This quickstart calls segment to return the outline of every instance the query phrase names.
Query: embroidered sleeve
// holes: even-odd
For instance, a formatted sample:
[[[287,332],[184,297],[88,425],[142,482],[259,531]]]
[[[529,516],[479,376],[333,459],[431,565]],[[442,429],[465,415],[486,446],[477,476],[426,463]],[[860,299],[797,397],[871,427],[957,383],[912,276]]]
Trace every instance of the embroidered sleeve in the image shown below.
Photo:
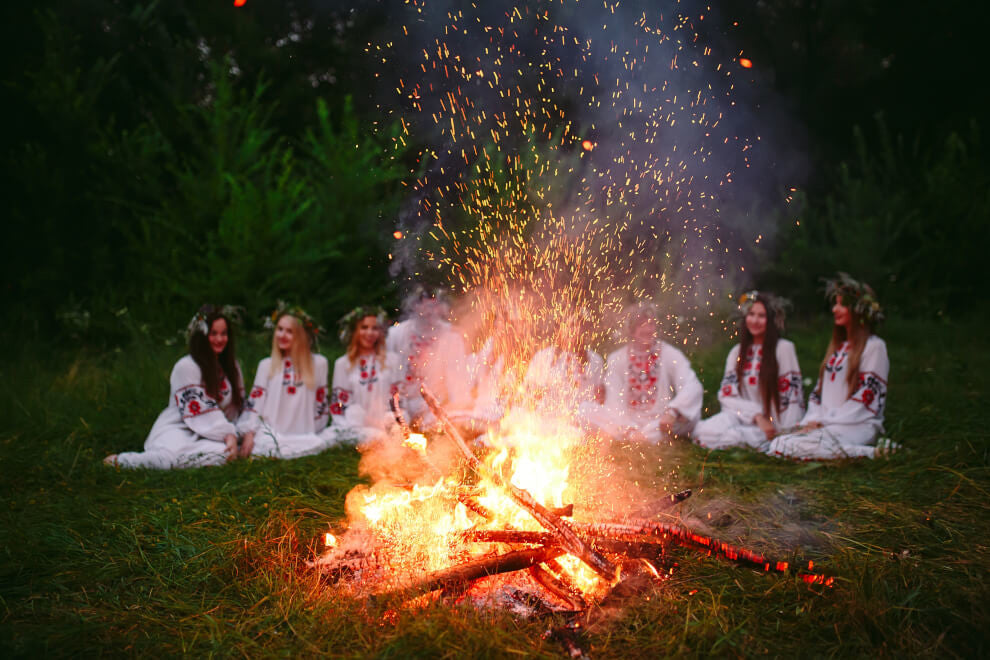
[[[334,420],[343,419],[346,411],[350,404],[352,393],[347,389],[340,387],[333,387],[329,407],[329,413],[333,416]]]
[[[859,386],[857,390],[851,398],[854,401],[858,401],[875,416],[883,417],[887,393],[887,382],[878,375],[872,372],[861,372],[859,378]]]
[[[317,423],[317,427],[320,428],[320,420],[325,425],[327,421],[329,413],[330,405],[326,386],[321,386],[316,389],[315,398],[316,404],[314,418]]]
[[[218,402],[207,394],[201,382],[201,375],[198,366],[180,361],[172,372],[171,383],[174,396],[182,421],[197,435],[211,440],[222,441],[225,436],[236,432],[234,426],[226,419]]]

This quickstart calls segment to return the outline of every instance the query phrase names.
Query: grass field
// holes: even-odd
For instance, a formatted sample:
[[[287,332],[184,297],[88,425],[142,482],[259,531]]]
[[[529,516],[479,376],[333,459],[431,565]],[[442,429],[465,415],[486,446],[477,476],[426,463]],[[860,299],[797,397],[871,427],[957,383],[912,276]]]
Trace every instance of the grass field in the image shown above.
[[[516,620],[506,614],[436,606],[383,623],[380,610],[345,601],[316,583],[300,564],[327,525],[342,518],[344,496],[358,480],[356,452],[346,448],[291,462],[257,461],[189,472],[118,471],[99,464],[108,452],[138,448],[166,399],[168,371],[183,349],[139,336],[121,350],[100,352],[70,346],[9,348],[0,373],[3,428],[0,432],[0,652],[3,656],[138,655],[457,657],[561,656],[561,646],[541,637],[548,622]],[[661,655],[878,656],[986,657],[990,650],[987,573],[990,568],[990,452],[986,408],[990,362],[983,319],[947,322],[892,320],[884,330],[892,362],[887,432],[907,449],[886,460],[829,463],[790,463],[742,451],[709,453],[688,445],[671,449],[679,466],[670,485],[696,488],[683,513],[721,539],[807,560],[837,577],[834,588],[811,587],[794,578],[770,576],[683,551],[677,573],[654,593],[641,596],[585,635],[582,647],[593,657],[641,657]],[[822,329],[792,332],[805,375],[814,374],[826,340]],[[712,407],[728,343],[694,355]],[[249,373],[262,350],[260,341],[242,345],[242,361]]]

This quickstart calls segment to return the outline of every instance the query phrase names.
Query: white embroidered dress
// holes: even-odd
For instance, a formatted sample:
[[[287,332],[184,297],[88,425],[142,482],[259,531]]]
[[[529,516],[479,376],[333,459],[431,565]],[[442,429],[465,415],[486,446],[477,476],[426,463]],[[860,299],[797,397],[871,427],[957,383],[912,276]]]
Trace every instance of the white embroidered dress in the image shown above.
[[[170,375],[170,398],[168,407],[159,415],[144,444],[144,452],[121,452],[116,460],[121,467],[169,469],[222,464],[226,461],[224,439],[228,434],[236,434],[235,425],[230,421],[239,412],[232,409],[232,386],[226,378],[222,379],[219,402],[207,395],[200,368],[190,355],[186,355],[175,364]]]
[[[398,357],[387,353],[383,365],[378,355],[358,356],[353,365],[346,354],[335,360],[330,405],[331,425],[321,434],[331,445],[348,442],[361,444],[386,437],[390,428],[395,424],[389,403],[392,392],[396,390],[398,375],[390,368],[398,363]]]
[[[606,360],[605,381],[606,397],[604,406],[582,403],[582,414],[587,424],[617,438],[633,431],[640,432],[649,442],[658,443],[663,437],[658,424],[660,419],[668,409],[680,415],[681,419],[673,428],[674,434],[685,434],[691,431],[700,418],[703,389],[686,356],[672,345],[659,341],[646,351],[640,350],[630,343],[611,353]]]
[[[470,411],[472,404],[470,391],[471,381],[463,337],[448,322],[439,322],[433,327],[418,317],[404,321],[389,329],[386,342],[387,352],[394,354],[398,359],[397,371],[401,374],[400,389],[403,405],[410,419],[421,417],[429,424],[434,420],[419,392],[420,385],[425,383],[450,415],[462,414]]]
[[[271,376],[271,358],[264,358],[259,363],[253,387],[245,403],[245,409],[237,423],[240,433],[255,432],[253,455],[267,456],[288,459],[318,453],[327,447],[327,441],[318,434],[328,425],[329,405],[327,388],[328,360],[320,354],[312,354],[315,389],[310,389],[305,385],[290,359],[283,357],[281,366]]]
[[[873,457],[875,440],[883,431],[884,413],[887,395],[887,383],[889,372],[889,362],[885,341],[871,334],[863,348],[855,390],[850,397],[846,378],[848,371],[849,345],[846,341],[827,360],[822,377],[810,395],[808,409],[800,424],[815,422],[823,424],[822,428],[779,436],[771,442],[767,452],[772,455],[809,460],[854,457]]]
[[[766,451],[770,442],[754,421],[755,416],[764,412],[764,404],[759,385],[759,377],[763,359],[763,346],[755,343],[749,347],[743,366],[743,380],[739,383],[736,368],[741,348],[737,343],[728,355],[718,397],[722,409],[719,413],[698,423],[692,435],[699,445],[711,449],[723,449],[740,446]],[[793,343],[785,339],[778,339],[775,352],[778,369],[777,387],[779,394],[779,410],[771,410],[772,421],[778,431],[795,426],[804,414],[803,392],[800,369]]]

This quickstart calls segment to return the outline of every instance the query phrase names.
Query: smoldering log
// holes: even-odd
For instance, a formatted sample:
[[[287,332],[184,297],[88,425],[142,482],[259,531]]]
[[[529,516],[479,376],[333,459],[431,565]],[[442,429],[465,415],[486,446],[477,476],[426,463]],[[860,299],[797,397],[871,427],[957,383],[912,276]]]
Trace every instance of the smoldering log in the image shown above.
[[[540,546],[542,547],[519,550],[462,564],[438,571],[409,586],[393,591],[380,594],[381,598],[390,599],[394,598],[404,601],[417,596],[440,589],[451,588],[489,576],[522,570],[558,557],[566,552],[563,548],[555,546]]]
[[[692,489],[686,489],[684,490],[670,495],[668,501],[668,502],[664,508],[669,509],[689,498],[692,494]]]
[[[769,558],[762,554],[700,534],[686,527],[657,521],[629,521],[618,523],[614,522],[594,523],[574,523],[576,529],[585,534],[596,537],[600,536],[632,543],[638,539],[657,538],[668,538],[682,546],[698,550],[703,550],[711,554],[737,563],[754,567],[764,571],[799,575],[805,582],[830,585],[833,578],[794,569],[789,562]]]
[[[536,565],[528,569],[532,578],[539,584],[566,605],[569,609],[577,611],[585,609],[589,606],[578,590],[553,574],[541,565]],[[554,564],[558,574],[565,574],[555,559],[547,564]]]
[[[464,440],[459,431],[450,420],[436,398],[427,387],[421,385],[420,391],[425,401],[467,461],[472,470],[479,474],[486,476],[506,491],[517,505],[523,508],[546,529],[556,536],[558,542],[609,582],[614,582],[617,578],[617,567],[605,557],[582,540],[567,523],[540,503],[526,490],[506,482],[497,473],[488,473],[484,466]]]

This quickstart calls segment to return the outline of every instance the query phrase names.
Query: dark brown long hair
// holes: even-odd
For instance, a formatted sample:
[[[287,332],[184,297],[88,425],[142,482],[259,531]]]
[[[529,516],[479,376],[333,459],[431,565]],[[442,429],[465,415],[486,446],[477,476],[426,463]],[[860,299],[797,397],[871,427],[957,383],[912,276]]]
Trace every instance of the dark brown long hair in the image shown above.
[[[763,340],[763,347],[759,378],[759,389],[763,403],[763,411],[765,416],[772,417],[772,411],[779,411],[780,397],[778,384],[779,368],[776,356],[776,347],[779,337],[779,333],[774,312],[768,300],[761,294],[757,294],[752,303],[760,302],[766,310],[766,327]],[[740,350],[737,359],[736,369],[737,381],[741,387],[743,381],[745,361],[748,352],[753,343],[754,338],[746,326],[745,315],[740,322],[739,332],[740,336]]]
[[[819,369],[819,394],[826,364],[832,354],[846,341],[850,342],[846,379],[848,391],[847,398],[855,392],[858,386],[860,361],[867,341],[871,335],[872,331],[869,324],[863,321],[846,299],[843,299],[843,305],[847,307],[851,316],[851,332],[847,332],[846,327],[834,324],[832,336]],[[835,296],[830,301],[834,306]]]
[[[234,332],[231,320],[216,306],[208,304],[202,306],[199,311],[205,315],[207,334],[194,330],[189,336],[189,353],[200,369],[207,394],[219,403],[221,399],[220,392],[222,376],[226,377],[232,388],[232,404],[238,412],[243,404],[242,385],[240,373],[237,367]],[[217,319],[223,319],[227,325],[228,340],[225,349],[219,356],[214,353],[208,338],[208,333]]]

